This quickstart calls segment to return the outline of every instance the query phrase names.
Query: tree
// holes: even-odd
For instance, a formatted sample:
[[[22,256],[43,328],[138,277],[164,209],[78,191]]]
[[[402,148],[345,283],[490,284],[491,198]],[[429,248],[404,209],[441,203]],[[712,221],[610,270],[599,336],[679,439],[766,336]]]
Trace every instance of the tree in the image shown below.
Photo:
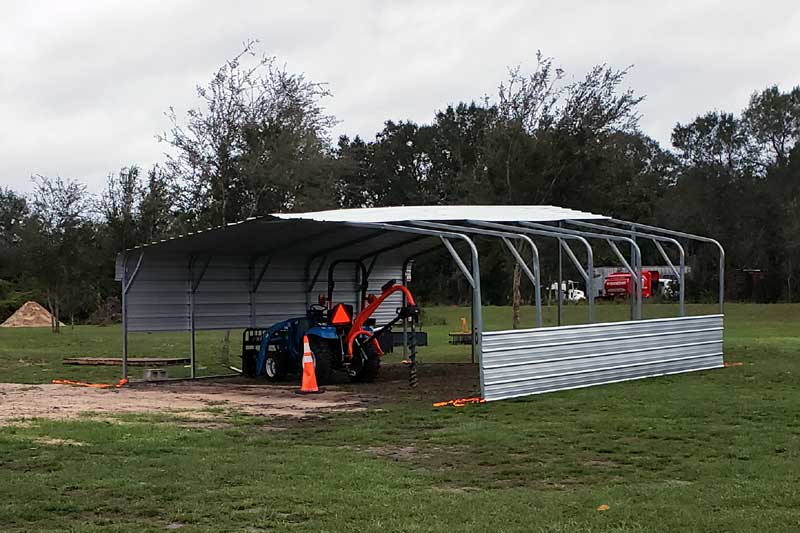
[[[610,182],[603,172],[604,162],[621,154],[629,160],[627,146],[621,147],[619,140],[636,134],[639,117],[635,109],[643,99],[630,90],[619,91],[629,69],[615,70],[603,64],[592,68],[582,80],[563,85],[563,71],[553,66],[553,60],[537,52],[537,67],[531,75],[522,75],[520,68],[510,69],[508,80],[499,86],[496,117],[487,136],[486,158],[490,182],[494,185],[496,199],[505,203],[520,203],[574,205],[587,209],[581,200],[596,199],[595,195],[581,192],[587,189],[594,193]],[[519,326],[521,270],[514,262],[512,280],[513,327]]]
[[[325,113],[321,100],[331,95],[325,85],[307,80],[303,74],[291,74],[272,57],[255,55],[256,41],[248,41],[242,52],[221,67],[206,86],[197,86],[197,93],[202,105],[187,112],[185,125],[180,124],[173,109],[167,113],[173,125],[170,132],[159,137],[175,150],[167,157],[166,173],[178,186],[181,208],[195,225],[219,225],[269,211],[335,205],[335,200],[330,185],[329,131],[336,121]]]
[[[796,87],[787,93],[782,93],[777,86],[772,86],[759,93],[754,93],[747,108],[743,111],[742,118],[743,124],[749,134],[752,145],[759,153],[758,162],[765,168],[771,165],[784,166],[788,164],[791,152],[800,137],[800,87]]]
[[[748,105],[739,116],[732,113],[710,112],[685,125],[678,124],[673,133],[673,142],[681,164],[677,180],[669,195],[669,205],[663,210],[662,219],[680,220],[686,230],[718,236],[726,249],[728,261],[734,271],[745,267],[761,269],[766,275],[759,298],[770,301],[780,298],[792,299],[795,295],[794,281],[797,275],[800,245],[797,235],[800,227],[800,200],[797,159],[797,142],[800,135],[800,87],[784,93],[774,86],[752,95]],[[712,269],[708,268],[699,281],[706,281]],[[712,259],[705,256],[705,263],[712,263]],[[701,258],[708,253],[702,250]]]
[[[76,181],[35,175],[33,179],[35,186],[32,196],[32,216],[26,227],[26,233],[23,238],[26,243],[26,270],[38,284],[45,295],[47,306],[53,317],[52,329],[55,334],[60,331],[59,322],[63,310],[72,316],[84,297],[93,292],[93,265],[97,263],[97,251],[96,228],[88,218],[92,202],[84,186]]]
[[[29,216],[29,210],[26,198],[9,189],[0,188],[0,322],[20,306],[29,295],[24,273],[24,267],[21,262],[21,251],[23,247],[23,237],[27,220]]]
[[[169,184],[157,165],[148,172],[146,180],[142,179],[140,169],[134,165],[120,169],[119,174],[110,174],[107,180],[107,185],[101,196],[99,208],[109,240],[108,246],[111,253],[117,253],[143,243],[149,243],[165,237],[174,221],[173,208]]]
[[[12,259],[14,250],[16,246],[20,241],[25,222],[29,214],[28,204],[25,198],[17,194],[10,189],[0,188],[0,277],[3,277],[3,271],[10,271],[9,265],[13,263]]]
[[[138,208],[143,192],[139,177],[139,168],[134,165],[128,167],[123,167],[117,175],[109,174],[107,181],[107,186],[101,197],[100,209],[104,218],[107,232],[112,236],[113,246],[118,247],[118,251],[124,250],[138,244],[140,228],[138,222]]]

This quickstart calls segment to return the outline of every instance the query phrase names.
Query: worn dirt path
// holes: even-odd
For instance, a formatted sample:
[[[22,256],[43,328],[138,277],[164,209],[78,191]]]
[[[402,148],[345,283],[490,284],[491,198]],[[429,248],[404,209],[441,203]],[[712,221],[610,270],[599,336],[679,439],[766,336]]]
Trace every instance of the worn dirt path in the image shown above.
[[[95,413],[102,416],[123,413],[154,413],[206,418],[213,418],[215,409],[236,409],[253,415],[302,417],[325,411],[355,410],[364,408],[364,400],[351,392],[328,390],[323,394],[302,396],[295,393],[296,386],[280,386],[261,384],[240,384],[217,382],[213,383],[178,383],[151,385],[140,385],[118,389],[98,389],[60,385],[32,385],[0,383],[0,425],[7,424],[10,420],[37,418],[66,419],[79,417],[82,413]]]

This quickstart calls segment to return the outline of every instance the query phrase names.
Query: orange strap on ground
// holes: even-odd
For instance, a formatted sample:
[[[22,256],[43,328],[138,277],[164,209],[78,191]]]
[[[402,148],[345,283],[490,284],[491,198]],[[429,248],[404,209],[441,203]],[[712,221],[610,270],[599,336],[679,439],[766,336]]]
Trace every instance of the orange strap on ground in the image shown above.
[[[444,406],[462,407],[468,404],[481,404],[486,402],[486,400],[479,397],[472,397],[470,398],[465,398],[457,399],[446,401],[433,403],[432,405],[435,407],[446,407]]]
[[[731,367],[742,366],[745,364],[742,362],[724,362],[724,367],[726,368]]]
[[[126,378],[122,378],[119,382],[115,384],[95,383],[88,383],[64,379],[56,379],[52,380],[52,384],[57,384],[75,386],[95,388],[105,389],[112,388],[122,388],[130,381]]]

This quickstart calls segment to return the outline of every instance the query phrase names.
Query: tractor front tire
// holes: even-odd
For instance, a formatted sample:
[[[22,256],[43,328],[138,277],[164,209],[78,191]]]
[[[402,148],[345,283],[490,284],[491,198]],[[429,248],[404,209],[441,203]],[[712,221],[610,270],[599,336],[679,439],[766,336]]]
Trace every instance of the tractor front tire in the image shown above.
[[[337,356],[334,342],[330,341],[314,336],[309,336],[309,343],[314,359],[316,377],[318,384],[322,385],[331,383],[334,361]]]
[[[264,368],[266,378],[270,381],[275,382],[283,380],[286,376],[288,372],[289,362],[286,354],[272,351],[267,353]]]
[[[360,340],[363,344],[354,344],[354,357],[362,357],[360,367],[356,368],[355,374],[351,376],[351,381],[356,382],[369,383],[374,382],[378,375],[380,368],[380,357],[372,340],[368,340],[361,336]]]
[[[371,353],[367,359],[363,362],[362,366],[352,378],[352,382],[370,383],[374,382],[378,376],[380,368],[380,358],[376,353]]]

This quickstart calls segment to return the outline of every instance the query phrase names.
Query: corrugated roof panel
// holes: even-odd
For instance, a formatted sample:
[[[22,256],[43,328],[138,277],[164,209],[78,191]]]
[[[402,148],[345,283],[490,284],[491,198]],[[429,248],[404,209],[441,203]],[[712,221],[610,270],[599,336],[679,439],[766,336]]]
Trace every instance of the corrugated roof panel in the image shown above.
[[[260,217],[252,217],[247,220],[182,235],[177,237],[139,246],[133,249],[153,249],[167,254],[185,253],[191,255],[215,254],[222,255],[250,255],[256,253],[275,251],[291,255],[308,255],[322,249],[360,237],[366,238],[375,233],[375,227],[355,227],[347,224],[394,223],[410,221],[452,221],[471,220],[501,222],[554,222],[566,220],[602,220],[608,217],[591,213],[553,206],[512,206],[492,205],[488,206],[411,206],[347,209],[302,213],[281,213]],[[380,248],[380,239],[376,237],[359,244],[355,250],[371,247]]]
[[[498,222],[513,222],[517,221],[536,222],[552,222],[568,220],[600,220],[609,218],[601,215],[548,205],[475,205],[463,206],[449,205],[447,206],[406,206],[346,209],[301,213],[275,213],[271,216],[286,220],[300,219],[324,222],[377,223],[412,221],[443,221],[476,220]]]

